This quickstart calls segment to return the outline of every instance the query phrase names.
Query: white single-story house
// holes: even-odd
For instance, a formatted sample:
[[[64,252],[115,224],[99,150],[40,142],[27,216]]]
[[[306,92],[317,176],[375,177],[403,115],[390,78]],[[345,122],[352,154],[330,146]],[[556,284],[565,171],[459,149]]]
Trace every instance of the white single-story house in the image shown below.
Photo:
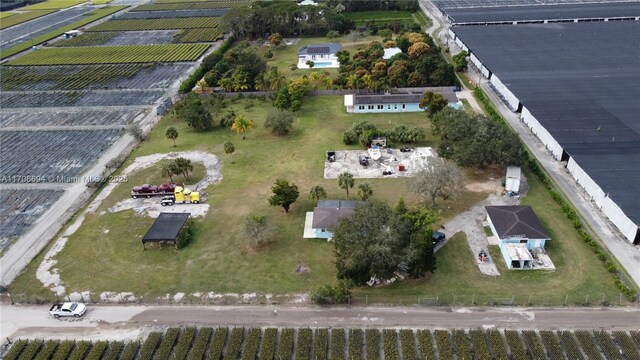
[[[301,6],[303,5],[318,6],[318,3],[313,1],[314,0],[305,0],[297,4]]]
[[[397,54],[402,53],[402,51],[400,48],[396,47],[393,47],[389,48],[385,48],[384,50],[384,54],[382,58],[382,59],[387,60],[388,60],[393,56]]]
[[[494,235],[498,237],[499,245],[504,259],[509,269],[530,269],[534,267],[534,259],[530,252],[544,249],[546,242],[552,239],[530,206],[518,206],[486,206],[485,209],[487,213],[487,221]]]
[[[424,93],[422,93],[371,94],[362,95],[358,94],[348,94],[344,96],[344,104],[348,113],[381,113],[385,112],[389,113],[406,112],[420,112],[424,110],[419,105]],[[448,102],[450,107],[458,109],[463,105],[457,97],[452,87],[444,87],[440,88],[427,89],[424,91],[432,91],[440,93]]]
[[[317,44],[307,45],[300,48],[298,54],[298,68],[303,69],[311,68],[307,65],[307,61],[311,61],[315,64],[313,68],[339,68],[339,61],[335,54],[343,49],[340,43],[328,43],[326,44]]]
[[[342,218],[349,217],[354,213],[356,205],[362,202],[358,201],[342,200],[320,200],[315,208],[313,212],[307,212],[305,221],[304,238],[319,238],[331,240],[333,235],[331,231],[338,223]]]
[[[506,171],[505,188],[506,191],[511,192],[519,193],[520,189],[521,173],[521,168],[517,166],[508,166]]]

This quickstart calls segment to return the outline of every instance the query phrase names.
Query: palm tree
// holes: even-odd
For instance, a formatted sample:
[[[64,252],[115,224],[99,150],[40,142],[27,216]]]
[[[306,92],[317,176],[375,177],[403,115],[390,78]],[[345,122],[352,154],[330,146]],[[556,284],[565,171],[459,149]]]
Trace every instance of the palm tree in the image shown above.
[[[315,185],[310,189],[309,198],[311,200],[315,202],[316,202],[321,199],[325,199],[327,197],[327,193],[323,187],[319,185]]]
[[[186,181],[189,181],[189,177],[188,175],[189,171],[193,171],[193,166],[191,160],[181,157],[179,157],[174,161],[175,167],[178,171],[179,172],[183,174]]]
[[[172,163],[162,163],[161,166],[161,176],[163,177],[167,177],[169,178],[171,183],[174,183],[172,176],[173,175],[174,175]]]
[[[238,72],[234,74],[232,78],[233,86],[234,91],[238,91],[247,90],[249,87],[246,76],[246,74],[242,72]]]
[[[235,131],[239,134],[242,133],[243,135],[242,139],[244,140],[246,137],[246,132],[251,130],[254,126],[254,124],[253,120],[248,119],[243,115],[238,115],[234,120],[234,122],[231,128],[231,129]]]
[[[358,186],[358,196],[359,196],[361,200],[365,201],[373,195],[373,191],[369,184],[367,183],[363,183]]]
[[[228,141],[224,143],[224,151],[225,153],[230,155],[231,159],[233,157],[231,156],[235,150],[234,144]],[[232,164],[234,163],[232,159]]]
[[[353,175],[347,172],[344,172],[339,175],[338,180],[338,184],[339,188],[345,190],[347,194],[347,198],[349,198],[349,188],[353,188],[353,187],[355,183],[353,176]]]
[[[232,90],[234,85],[234,80],[228,77],[224,77],[218,81],[218,85],[228,92]]]
[[[175,141],[179,134],[175,127],[170,127],[166,129],[165,135],[168,139],[172,139],[175,147],[177,146]]]
[[[285,86],[287,85],[287,80],[286,76],[282,74],[274,67],[271,71],[268,78],[269,78],[270,88],[272,90],[279,90]]]

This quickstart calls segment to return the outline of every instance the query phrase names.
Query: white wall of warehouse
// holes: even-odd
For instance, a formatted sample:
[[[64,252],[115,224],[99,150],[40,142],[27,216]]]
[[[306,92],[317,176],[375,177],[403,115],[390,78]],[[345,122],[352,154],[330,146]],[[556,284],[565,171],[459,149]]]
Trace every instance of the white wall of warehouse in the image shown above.
[[[562,156],[563,150],[559,144],[543,126],[533,116],[526,107],[523,106],[521,114],[521,118],[523,121],[551,152],[556,159],[560,160]]]
[[[494,87],[503,97],[509,105],[511,109],[515,111],[518,107],[519,101],[516,97],[500,80],[494,73],[490,80],[489,80]]]
[[[470,59],[473,64],[478,68],[484,77],[488,79],[489,77],[489,71],[481,62],[475,55],[476,54],[471,53],[470,55]]]
[[[578,183],[587,193],[595,203],[607,217],[631,243],[633,241],[638,230],[638,226],[630,219],[626,215],[615,203],[588,175],[578,164],[573,158],[570,158],[567,165],[568,170]]]

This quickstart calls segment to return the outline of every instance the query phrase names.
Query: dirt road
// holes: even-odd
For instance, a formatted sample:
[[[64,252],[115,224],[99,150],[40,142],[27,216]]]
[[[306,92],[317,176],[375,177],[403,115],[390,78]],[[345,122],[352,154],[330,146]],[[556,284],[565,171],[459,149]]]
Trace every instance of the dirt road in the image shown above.
[[[372,327],[435,328],[484,328],[531,329],[640,329],[640,308],[464,308],[426,308],[406,307],[402,308],[350,307],[328,308],[305,307],[235,306],[91,306],[82,320],[56,320],[47,315],[48,305],[36,306],[0,306],[0,314],[2,321],[0,338],[16,339],[20,337],[37,338],[115,339],[119,340],[134,339],[144,334],[154,327],[187,325],[236,326],[337,327]]]

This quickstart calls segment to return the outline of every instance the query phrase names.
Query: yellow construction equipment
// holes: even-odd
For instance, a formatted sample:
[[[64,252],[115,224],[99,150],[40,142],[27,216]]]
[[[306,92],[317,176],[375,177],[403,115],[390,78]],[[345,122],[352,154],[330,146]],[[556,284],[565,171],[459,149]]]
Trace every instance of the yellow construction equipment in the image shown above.
[[[183,203],[187,202],[191,203],[196,204],[200,203],[200,196],[199,192],[195,191],[191,191],[191,190],[185,187],[180,186],[176,186],[174,190],[175,203]]]

